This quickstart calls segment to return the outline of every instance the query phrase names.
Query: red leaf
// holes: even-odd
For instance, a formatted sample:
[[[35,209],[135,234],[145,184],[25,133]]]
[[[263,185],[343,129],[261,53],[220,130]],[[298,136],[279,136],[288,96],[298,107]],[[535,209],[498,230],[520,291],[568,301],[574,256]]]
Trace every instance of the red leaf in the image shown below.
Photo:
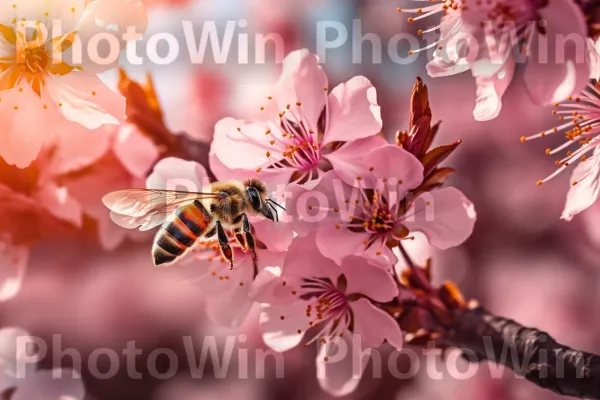
[[[455,171],[454,169],[446,167],[447,168],[439,168],[433,171],[428,175],[424,181],[414,192],[416,193],[420,193],[429,191],[444,184],[446,179],[448,179]]]
[[[425,168],[424,176],[427,176],[431,172],[453,152],[455,151],[462,141],[459,140],[452,144],[448,145],[441,146],[434,149],[429,152],[423,157],[422,162]]]

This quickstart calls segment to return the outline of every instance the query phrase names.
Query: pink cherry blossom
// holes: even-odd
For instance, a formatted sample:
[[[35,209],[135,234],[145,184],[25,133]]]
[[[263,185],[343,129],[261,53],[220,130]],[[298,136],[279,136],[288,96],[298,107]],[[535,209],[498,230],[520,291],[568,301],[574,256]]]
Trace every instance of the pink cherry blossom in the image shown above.
[[[0,392],[9,389],[15,390],[11,400],[27,400],[31,399],[48,400],[64,399],[81,400],[85,399],[85,389],[81,379],[75,371],[69,371],[58,368],[51,370],[36,370],[29,353],[24,346],[18,346],[20,339],[25,343],[34,341],[27,332],[21,329],[12,327],[0,329]],[[24,370],[19,369],[20,364],[26,365]]]
[[[45,237],[62,234],[82,227],[83,218],[81,207],[64,185],[57,180],[60,172],[68,169],[75,163],[91,162],[100,156],[87,147],[82,147],[79,152],[72,152],[73,159],[66,161],[63,157],[64,153],[58,147],[52,154],[45,152],[31,165],[24,169],[19,169],[14,166],[9,166],[0,159],[0,218],[3,222],[0,227],[0,258],[4,272],[0,279],[1,292],[0,297],[4,300],[11,298],[17,293],[26,268],[29,248],[33,244]],[[97,143],[99,148],[103,143]]]
[[[290,53],[284,60],[282,73],[271,94],[261,107],[264,115],[263,119],[247,122],[227,117],[216,124],[210,159],[211,169],[219,179],[242,178],[254,175],[267,182],[273,189],[278,185],[294,182],[305,182],[320,177],[324,171],[343,169],[348,162],[374,146],[386,143],[381,137],[377,136],[382,126],[375,89],[366,77],[358,76],[329,90],[327,77],[318,62],[318,58],[305,49]]]
[[[347,394],[356,388],[366,365],[363,359],[353,357],[351,353],[379,347],[385,340],[399,350],[402,346],[402,333],[394,318],[381,309],[380,304],[390,301],[398,295],[398,288],[390,273],[370,263],[363,258],[352,256],[343,259],[340,265],[310,249],[316,245],[314,236],[297,237],[288,250],[282,269],[272,268],[265,269],[257,279],[260,289],[255,292],[255,297],[262,305],[260,324],[263,334],[263,339],[268,346],[279,351],[289,350],[304,341],[306,345],[316,341],[320,344],[319,353],[316,359],[320,385],[327,391],[337,396]],[[338,351],[339,346],[345,346],[348,352],[342,360],[329,360],[332,354]],[[358,368],[352,363],[359,363]]]
[[[17,294],[26,269],[30,246],[42,239],[79,231],[96,236],[101,246],[106,249],[113,249],[126,238],[139,236],[117,226],[111,221],[109,213],[101,202],[101,198],[109,191],[135,186],[141,186],[147,172],[158,157],[156,146],[131,125],[127,124],[113,129],[102,129],[88,136],[78,124],[69,123],[72,128],[65,131],[56,137],[52,147],[46,148],[30,166],[22,169],[8,165],[0,159],[0,220],[4,221],[0,229],[0,261],[4,273],[0,278],[0,300],[6,300]],[[93,232],[84,227],[84,216],[95,223]]]
[[[584,14],[573,0],[541,2],[514,0],[495,0],[483,2],[470,2],[447,0],[416,9],[399,9],[399,11],[419,14],[409,18],[410,22],[436,15],[443,14],[440,24],[419,33],[439,32],[439,40],[423,49],[412,50],[410,54],[436,47],[433,58],[426,68],[430,76],[437,77],[452,75],[470,70],[477,83],[477,103],[473,114],[476,120],[488,120],[498,117],[502,107],[502,97],[513,78],[516,63],[525,61],[524,82],[532,101],[537,104],[548,104],[576,94],[584,88],[592,72],[589,64],[593,63],[593,54],[587,54],[587,27]],[[564,37],[575,38],[575,41],[563,41]],[[515,48],[523,54],[515,55]],[[518,44],[521,39],[525,44]]]
[[[476,216],[472,203],[457,189],[450,187],[434,190],[414,197],[410,191],[418,187],[423,179],[423,165],[412,155],[396,145],[387,145],[371,150],[345,169],[344,180],[329,172],[325,174],[317,185],[311,190],[295,185],[290,185],[291,198],[288,202],[287,212],[293,220],[294,229],[300,234],[316,231],[317,245],[322,254],[338,262],[348,255],[362,255],[380,260],[384,264],[395,264],[398,260],[388,246],[390,242],[412,239],[411,232],[423,232],[431,245],[443,249],[459,245],[471,235]],[[352,177],[353,183],[347,184]]]
[[[97,64],[88,60],[82,65],[76,65],[76,57],[70,64],[65,60],[67,53],[87,48],[87,40],[82,46],[82,38],[89,39],[89,35],[106,30],[106,26],[96,26],[101,20],[103,24],[114,24],[141,25],[145,30],[145,13],[138,0],[95,0],[87,3],[82,0],[57,0],[50,3],[31,0],[17,2],[2,0],[0,4],[0,58],[0,99],[1,140],[0,155],[7,163],[23,168],[30,164],[38,155],[43,145],[53,140],[53,136],[69,128],[69,122],[73,122],[87,129],[96,129],[103,125],[118,125],[125,117],[125,98],[107,87],[96,75]],[[31,24],[35,24],[36,34],[31,41],[25,34],[27,27],[31,28]]]
[[[205,297],[207,314],[214,323],[230,327],[238,327],[243,323],[253,304],[250,293],[253,289],[253,283],[257,274],[268,266],[281,266],[288,246],[292,242],[293,233],[289,224],[250,217],[252,232],[255,238],[257,255],[256,266],[251,251],[243,251],[235,241],[234,236],[230,234],[230,244],[234,252],[234,270],[229,270],[229,262],[222,257],[218,243],[214,241],[199,242],[177,265],[187,270],[190,278],[186,283],[196,285]],[[172,158],[166,158],[157,163],[146,182],[148,188],[163,189],[180,185],[191,191],[201,191],[208,183],[208,175],[203,166],[195,162]]]
[[[556,109],[551,112],[558,117],[558,122],[556,126],[538,134],[521,138],[523,142],[558,133],[564,134],[566,141],[554,149],[547,148],[546,152],[549,156],[566,152],[556,163],[558,167],[554,173],[544,179],[538,181],[539,186],[557,176],[578,160],[582,160],[578,166],[573,170],[570,187],[565,207],[561,218],[569,220],[595,203],[598,197],[600,185],[600,151],[599,147],[600,123],[600,89],[597,83],[590,83],[586,91],[582,92],[578,97],[570,97],[564,104],[555,103]]]
[[[159,150],[153,142],[139,131],[134,125],[127,123],[117,127],[107,127],[103,128],[110,142],[110,146],[100,159],[88,168],[85,174],[75,173],[61,178],[71,194],[81,206],[84,214],[96,221],[98,242],[105,250],[113,250],[126,239],[149,238],[139,232],[127,230],[113,223],[110,217],[110,213],[102,203],[101,200],[104,195],[112,191],[134,187],[143,187],[146,176],[159,156]]]
[[[4,273],[0,277],[0,300],[7,300],[16,295],[20,288],[27,264],[30,246],[40,239],[75,231],[83,226],[83,214],[82,207],[63,183],[58,180],[59,176],[77,165],[81,167],[91,164],[107,149],[108,142],[106,137],[99,135],[88,141],[87,146],[66,148],[56,147],[53,152],[46,151],[29,167],[22,169],[7,165],[0,158],[0,218],[3,222],[0,228],[0,261]],[[65,131],[64,140],[72,145],[70,133]]]

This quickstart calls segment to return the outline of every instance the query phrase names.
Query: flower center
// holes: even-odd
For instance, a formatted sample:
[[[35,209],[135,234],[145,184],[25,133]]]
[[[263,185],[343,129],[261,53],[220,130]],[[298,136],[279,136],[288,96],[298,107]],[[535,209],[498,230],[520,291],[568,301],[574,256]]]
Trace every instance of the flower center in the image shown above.
[[[520,0],[514,1],[496,1],[476,2],[472,10],[479,14],[479,18],[484,17],[482,22],[492,22],[494,25],[502,27],[502,24],[511,22],[516,24],[520,24],[531,20],[535,15],[535,7],[531,1],[524,1]],[[468,9],[464,10],[467,7],[463,7],[463,12],[468,13]]]
[[[303,329],[317,328],[315,335],[306,342],[305,346],[314,341],[319,340],[323,343],[336,336],[343,336],[344,332],[351,328],[352,316],[348,297],[345,292],[346,284],[345,276],[340,276],[336,287],[329,278],[304,278],[301,283],[299,288],[291,292],[296,295],[301,299],[307,302],[305,310],[306,324],[298,329],[298,334],[302,334]],[[284,319],[285,315],[280,317]]]
[[[4,56],[0,58],[0,90],[12,89],[25,79],[36,93],[40,95],[45,82],[46,75],[64,75],[81,68],[71,66],[54,57],[54,52],[61,53],[70,48],[75,40],[75,31],[62,36],[51,38],[49,34],[52,28],[53,20],[49,13],[39,10],[39,19],[34,21],[18,17],[19,9],[18,4],[13,4],[14,15],[13,26],[0,25],[0,33],[3,45],[5,49]],[[76,8],[72,7],[70,12],[75,13]],[[28,13],[33,10],[28,9]]]
[[[439,3],[425,7],[407,9],[397,8],[398,12],[417,14],[417,16],[408,18],[409,23],[441,13],[445,16],[458,13],[462,18],[446,31],[445,35],[441,35],[442,23],[426,30],[418,29],[418,35],[439,31],[440,35],[438,40],[422,48],[410,50],[409,55],[436,47],[441,51],[448,41],[460,31],[464,23],[493,31],[501,37],[507,30],[516,29],[516,34],[520,37],[526,36],[523,30],[527,22],[537,20],[536,12],[546,0],[492,0],[476,1],[444,0]]]
[[[372,196],[370,201],[365,200],[359,210],[358,216],[354,218],[354,223],[361,223],[363,226],[365,231],[376,234],[387,233],[391,231],[395,223],[390,208],[379,192],[375,191]]]
[[[575,98],[571,97],[564,104],[554,103],[557,108],[551,113],[558,116],[559,123],[555,127],[535,135],[520,138],[523,142],[560,132],[564,134],[566,142],[554,149],[546,148],[546,154],[554,155],[566,150],[566,155],[561,159],[554,162],[559,168],[552,174],[546,178],[537,182],[539,186],[557,176],[576,160],[589,161],[587,154],[596,148],[600,143],[598,139],[600,135],[600,88],[597,83],[589,83],[587,91],[583,92],[580,96]],[[575,150],[569,149],[575,146],[581,146]],[[573,185],[579,183],[575,181]]]
[[[46,71],[49,64],[49,57],[44,47],[35,45],[28,45],[18,52],[21,54],[17,54],[17,61],[23,74],[37,74]]]
[[[308,125],[305,121],[296,119],[296,121],[286,118],[284,115],[281,119],[281,140],[272,139],[275,143],[270,142],[282,155],[283,159],[275,161],[272,165],[273,167],[292,166],[301,171],[309,171],[318,167],[321,156],[320,147],[315,132],[309,128],[307,130]]]
[[[373,246],[378,241],[380,248],[376,250],[376,255],[381,255],[384,247],[389,239],[393,237],[397,240],[404,239],[394,237],[395,229],[398,224],[398,211],[399,201],[397,193],[387,190],[385,194],[378,190],[367,189],[359,188],[360,200],[357,199],[352,202],[354,205],[353,215],[348,223],[343,223],[336,225],[336,228],[346,227],[353,232],[366,232],[371,234],[369,239],[363,242],[366,248]],[[387,184],[387,180],[384,180],[383,184]]]
[[[472,18],[477,17],[477,22],[492,22],[496,23],[507,22],[513,22],[518,23],[527,21],[535,15],[535,10],[541,6],[537,0],[531,0],[527,1],[519,0],[496,0],[476,1],[444,0],[435,5],[419,8],[406,9],[398,8],[397,12],[412,13],[417,14],[417,17],[411,17],[407,20],[411,23],[435,14],[441,13],[445,16],[454,13],[459,13],[464,15],[467,20]]]
[[[269,121],[265,133],[268,140],[262,141],[238,128],[241,133],[252,143],[265,149],[266,161],[256,169],[257,173],[267,169],[285,169],[293,171],[290,182],[301,183],[318,178],[320,171],[328,171],[328,166],[323,157],[323,150],[322,141],[325,129],[327,112],[326,107],[322,112],[316,126],[312,126],[302,113],[302,102],[298,102],[293,105],[289,104],[278,115],[279,122]],[[273,99],[270,95],[267,100],[272,101]],[[324,91],[327,97],[327,87]],[[262,111],[266,107],[261,107]]]

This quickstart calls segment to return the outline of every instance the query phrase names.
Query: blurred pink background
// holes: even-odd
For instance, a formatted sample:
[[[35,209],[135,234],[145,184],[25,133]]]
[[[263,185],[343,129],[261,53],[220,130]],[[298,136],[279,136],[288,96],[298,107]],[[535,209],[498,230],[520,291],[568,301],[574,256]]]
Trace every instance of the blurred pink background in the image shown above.
[[[435,281],[454,280],[468,298],[476,298],[491,311],[549,332],[560,342],[593,352],[600,351],[599,295],[600,206],[594,206],[570,222],[559,220],[569,183],[569,172],[538,188],[535,183],[555,170],[554,162],[543,150],[560,142],[553,138],[522,144],[518,138],[546,129],[554,124],[550,109],[529,104],[517,76],[504,98],[502,114],[491,122],[474,122],[472,112],[476,100],[473,78],[468,74],[432,80],[424,70],[425,54],[415,62],[405,65],[372,62],[369,43],[363,45],[363,63],[352,64],[351,45],[330,51],[324,67],[334,85],[360,73],[368,77],[377,89],[386,135],[391,139],[397,130],[407,129],[408,97],[416,76],[421,76],[428,85],[434,119],[442,121],[438,145],[461,139],[465,141],[446,164],[458,170],[450,183],[462,190],[475,204],[479,216],[473,236],[461,247],[434,254],[433,269]],[[255,313],[237,333],[211,324],[204,313],[202,292],[181,282],[194,277],[193,265],[156,270],[151,265],[149,237],[126,238],[111,251],[103,249],[96,238],[72,233],[54,235],[48,232],[32,249],[22,289],[16,297],[0,304],[2,326],[18,326],[49,341],[54,334],[62,334],[62,346],[78,349],[85,360],[94,349],[105,347],[121,352],[131,340],[144,352],[137,359],[140,371],[144,371],[145,359],[154,348],[172,348],[183,365],[174,378],[163,381],[146,376],[138,381],[129,379],[124,368],[110,382],[92,378],[84,363],[82,373],[89,399],[108,400],[285,399],[328,399],[315,380],[314,349],[297,349],[285,354],[285,378],[276,379],[273,363],[267,363],[266,379],[238,379],[235,359],[226,379],[215,379],[208,367],[202,380],[190,378],[181,337],[190,335],[199,346],[206,335],[225,340],[228,335],[246,334],[242,349],[263,348]],[[398,32],[412,30],[395,10],[398,4],[383,0],[313,0],[300,3],[292,0],[189,0],[185,1],[150,1],[150,32],[181,32],[180,20],[206,21],[248,20],[248,32],[278,33],[286,40],[286,52],[303,47],[315,50],[316,21],[337,21],[351,28],[353,18],[361,18],[363,33],[376,32],[384,41]],[[236,65],[235,58],[224,66],[209,63],[193,66],[184,58],[173,66],[123,66],[137,80],[152,72],[168,127],[175,132],[187,132],[195,141],[210,143],[215,122],[226,115],[251,119],[279,71],[279,65]],[[456,380],[445,374],[442,380],[431,380],[423,370],[411,379],[397,379],[384,371],[384,379],[371,379],[368,372],[351,399],[451,400],[457,398],[484,400],[554,399],[559,398],[505,371],[502,379],[493,379],[484,364],[472,379]],[[116,72],[108,72],[103,78],[111,85],[116,85]],[[52,367],[51,351],[40,367]],[[72,366],[69,356],[64,356],[64,367]],[[166,358],[157,365],[167,368]],[[459,364],[459,370],[466,370],[466,364]]]

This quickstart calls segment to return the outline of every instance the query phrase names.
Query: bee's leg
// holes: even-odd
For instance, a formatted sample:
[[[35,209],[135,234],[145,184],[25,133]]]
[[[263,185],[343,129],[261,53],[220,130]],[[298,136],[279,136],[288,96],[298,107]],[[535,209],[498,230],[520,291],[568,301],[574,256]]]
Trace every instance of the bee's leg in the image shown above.
[[[229,261],[230,265],[230,270],[233,269],[233,251],[228,243],[228,239],[227,235],[220,222],[221,221],[216,221],[216,225],[218,240],[223,257]]]
[[[241,246],[242,250],[246,251],[248,249],[247,246],[246,242],[245,237],[241,232],[240,228],[236,228],[234,232],[235,234],[235,238],[238,244]]]
[[[240,215],[242,215],[242,229],[244,233],[246,243],[248,248],[252,251],[253,255],[253,259],[256,261],[257,257],[255,249],[255,241],[253,236],[251,232],[250,231],[250,226],[247,215],[244,213]]]
[[[244,233],[242,233],[240,224],[242,221],[244,214],[242,213],[233,219],[233,224],[235,225],[239,225],[233,231],[234,232],[236,241],[241,247],[244,252],[248,250],[248,246],[245,237]]]

